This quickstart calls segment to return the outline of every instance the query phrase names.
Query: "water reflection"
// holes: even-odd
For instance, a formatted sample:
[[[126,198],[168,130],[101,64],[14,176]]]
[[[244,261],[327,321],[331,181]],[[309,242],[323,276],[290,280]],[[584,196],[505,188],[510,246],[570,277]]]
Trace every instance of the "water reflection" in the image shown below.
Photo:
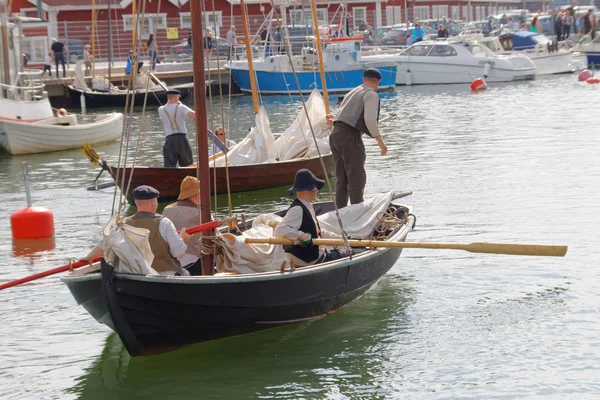
[[[380,283],[358,301],[323,319],[310,323],[280,327],[252,334],[194,345],[173,352],[150,357],[131,359],[116,334],[109,335],[102,352],[70,392],[83,399],[128,398],[187,398],[201,394],[203,398],[218,399],[267,398],[323,398],[333,393],[374,397],[385,396],[387,389],[379,385],[377,377],[381,375],[383,366],[390,357],[380,343],[392,334],[397,342],[401,342],[403,333],[410,329],[411,322],[405,311],[414,300],[414,283],[395,274],[382,279]]]

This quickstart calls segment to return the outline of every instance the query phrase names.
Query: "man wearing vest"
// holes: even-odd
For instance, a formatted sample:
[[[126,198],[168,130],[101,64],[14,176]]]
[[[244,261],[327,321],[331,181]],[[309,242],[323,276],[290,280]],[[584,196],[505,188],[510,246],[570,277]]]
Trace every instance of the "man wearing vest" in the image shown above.
[[[195,119],[195,112],[186,106],[180,103],[180,92],[177,90],[168,90],[167,95],[168,103],[158,108],[159,116],[163,123],[166,136],[165,143],[163,149],[164,167],[177,167],[178,161],[180,167],[190,166],[193,162],[192,150],[187,137],[187,129],[185,123],[186,118],[190,118]]]
[[[198,207],[200,191],[200,183],[197,178],[190,176],[186,176],[182,181],[180,187],[180,194],[176,202],[169,205],[163,210],[163,215],[170,220],[178,231],[188,227],[201,224],[200,211]],[[192,275],[202,275],[201,262],[201,244],[200,235],[192,235],[191,239],[187,243],[187,249],[184,256],[181,260],[181,265]]]
[[[330,136],[330,145],[336,166],[336,203],[339,208],[346,207],[349,197],[351,204],[363,203],[363,195],[366,182],[366,173],[364,167],[366,156],[365,149],[362,139],[362,132],[377,140],[383,157],[387,152],[387,148],[381,136],[378,128],[379,108],[379,98],[376,92],[381,79],[381,74],[377,69],[369,68],[363,72],[363,84],[357,87],[344,96],[343,100],[338,112],[333,121],[333,130]]]
[[[179,234],[170,220],[157,213],[159,192],[155,189],[149,186],[143,185],[134,189],[132,193],[137,209],[137,213],[130,217],[124,218],[124,223],[134,227],[148,229],[150,233],[149,238],[149,242],[154,258],[151,267],[161,275],[190,275],[182,270],[179,260],[184,257],[187,247],[185,243],[192,237],[183,230]],[[84,258],[80,260],[91,263],[93,259],[102,256],[104,251],[104,243],[102,239],[95,248]]]
[[[308,169],[301,169],[296,174],[293,187],[288,191],[290,195],[296,195],[297,198],[293,201],[284,218],[280,221],[275,230],[275,237],[293,240],[296,244],[283,247],[297,266],[305,266],[327,261],[338,259],[342,256],[337,249],[326,253],[324,247],[312,245],[312,238],[334,238],[339,239],[340,237],[330,232],[321,230],[313,207],[311,203],[316,200],[317,192],[324,186],[324,181],[317,178]]]

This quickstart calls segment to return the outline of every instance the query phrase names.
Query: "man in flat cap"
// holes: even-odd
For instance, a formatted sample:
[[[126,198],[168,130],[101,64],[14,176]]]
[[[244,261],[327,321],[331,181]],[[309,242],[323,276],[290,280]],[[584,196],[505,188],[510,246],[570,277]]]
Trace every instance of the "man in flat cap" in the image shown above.
[[[349,197],[351,204],[363,203],[364,188],[366,183],[366,173],[364,167],[366,156],[364,145],[362,139],[362,133],[369,135],[377,141],[383,157],[387,152],[387,147],[381,136],[378,128],[379,110],[379,99],[377,91],[382,75],[377,69],[370,68],[363,71],[363,84],[355,88],[345,95],[333,122],[333,130],[330,136],[330,144],[336,167],[336,203],[339,208],[347,206]]]
[[[301,169],[296,174],[293,187],[288,190],[289,194],[296,197],[284,217],[277,226],[274,233],[274,237],[291,239],[296,244],[284,246],[284,250],[297,266],[305,266],[341,258],[341,253],[337,250],[326,252],[324,246],[313,246],[312,239],[321,238],[339,238],[339,236],[327,231],[321,230],[313,207],[311,203],[315,201],[319,190],[323,187],[325,181],[318,179],[309,169]]]
[[[180,167],[190,166],[193,162],[192,150],[187,137],[187,128],[185,122],[186,118],[196,119],[195,112],[180,102],[180,92],[177,90],[169,90],[167,93],[167,103],[158,109],[159,116],[163,123],[166,136],[165,143],[163,149],[164,167],[177,167],[178,162]]]
[[[180,187],[180,193],[176,202],[169,205],[163,210],[163,215],[172,221],[177,230],[181,230],[187,227],[199,225],[201,222],[200,211],[198,207],[200,192],[200,182],[196,177],[190,176],[186,176],[182,181]],[[184,256],[181,260],[181,266],[189,271],[191,275],[202,275],[201,262],[201,238],[199,234],[193,235],[187,243],[187,249]]]
[[[154,258],[151,267],[162,275],[189,275],[182,270],[180,261],[185,255],[187,247],[186,243],[192,237],[183,230],[178,234],[171,220],[157,213],[159,192],[154,188],[150,186],[143,185],[134,189],[132,193],[137,208],[137,212],[133,216],[124,218],[124,223],[131,226],[141,228],[148,229],[150,233],[149,238],[149,242]],[[91,250],[89,254],[81,260],[91,263],[93,259],[103,255],[104,249],[104,242],[102,239],[95,248]]]

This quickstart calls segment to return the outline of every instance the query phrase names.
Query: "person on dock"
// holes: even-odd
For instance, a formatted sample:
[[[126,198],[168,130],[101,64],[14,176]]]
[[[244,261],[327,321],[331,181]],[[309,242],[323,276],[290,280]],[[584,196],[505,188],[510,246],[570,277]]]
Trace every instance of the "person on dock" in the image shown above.
[[[53,55],[56,68],[56,73],[57,79],[59,76],[59,63],[63,64],[62,65],[63,73],[63,77],[66,77],[66,66],[65,61],[68,56],[68,49],[66,45],[59,41],[55,38],[52,39],[51,51]]]
[[[440,27],[437,34],[437,38],[440,39],[446,39],[449,37],[449,33],[445,28],[443,24],[440,24]]]
[[[321,229],[318,222],[314,209],[311,203],[315,201],[319,190],[323,187],[325,181],[318,179],[309,169],[301,169],[296,173],[293,186],[288,190],[289,194],[296,197],[284,216],[275,229],[274,236],[278,238],[284,238],[294,241],[295,245],[285,245],[284,249],[297,266],[305,266],[338,259],[343,255],[337,249],[327,252],[323,246],[312,246],[312,239],[321,238],[334,238],[339,239],[338,235]]]
[[[133,216],[124,218],[124,223],[131,226],[149,230],[149,242],[154,258],[151,267],[161,275],[189,275],[181,267],[179,260],[184,258],[187,248],[186,242],[192,237],[183,230],[178,234],[173,222],[164,216],[157,213],[159,192],[154,187],[144,185],[135,188],[132,193],[138,211]],[[93,259],[104,255],[104,240],[100,240],[97,246],[79,261],[87,261],[91,266]]]
[[[235,26],[232,25],[227,33],[226,39],[227,41],[228,47],[229,49],[228,60],[231,60],[234,56],[235,47],[236,43],[236,35]]]
[[[214,46],[213,41],[213,36],[212,32],[210,28],[206,28],[205,35],[203,39],[203,46],[204,56],[206,61],[211,61],[212,57],[212,50]]]
[[[422,41],[424,38],[424,34],[425,34],[424,30],[420,25],[419,23],[416,23],[412,34],[413,43],[416,43]]]
[[[133,50],[129,50],[127,61],[126,65],[125,72],[128,75],[132,73],[132,64],[133,66],[137,59],[137,55],[135,55]],[[143,65],[143,62],[139,61],[137,63],[137,74],[140,74],[140,71]]]
[[[52,63],[52,52],[49,52],[47,56],[45,57],[44,68],[43,72],[41,76],[43,77],[47,70],[47,73],[48,71],[50,77],[52,77],[51,69]]]
[[[363,202],[364,189],[366,182],[366,174],[364,166],[366,158],[365,148],[361,136],[365,133],[377,140],[382,156],[386,155],[387,147],[378,130],[379,106],[379,97],[376,91],[382,78],[381,72],[374,68],[364,70],[363,77],[363,84],[353,89],[346,94],[337,114],[334,118],[330,115],[329,119],[333,118],[333,130],[330,136],[330,144],[336,167],[336,203],[339,208],[346,207],[349,198],[352,205]]]
[[[199,207],[200,183],[196,177],[186,176],[182,181],[180,187],[180,193],[176,202],[169,205],[163,210],[163,215],[172,221],[175,228],[179,231],[187,227],[198,225],[201,220]],[[181,266],[193,276],[202,275],[201,260],[201,242],[200,235],[192,235],[191,239],[187,242],[187,249],[184,256],[181,260]]]
[[[215,134],[217,137],[226,148],[229,149],[236,145],[236,143],[232,140],[226,139],[226,133],[224,127],[220,127],[216,129]],[[209,156],[211,156],[220,152],[221,152],[214,142],[213,144],[209,149]]]
[[[158,44],[157,46],[156,41],[154,38],[154,34],[150,34],[148,39],[146,43],[146,46],[148,51],[149,61],[151,65],[151,71],[154,72],[156,67],[156,63],[158,62]]]
[[[597,25],[595,17],[593,13],[593,9],[590,9],[587,14],[583,16],[583,33],[581,34],[585,35],[589,34],[591,38],[591,40],[594,40],[595,36],[595,32],[597,28]]]
[[[163,123],[166,136],[165,143],[163,149],[164,167],[177,167],[177,162],[182,167],[187,167],[193,163],[193,159],[192,150],[187,137],[187,128],[185,122],[186,118],[196,119],[195,112],[188,107],[179,102],[181,93],[177,90],[169,90],[167,93],[167,103],[158,109],[159,116]]]
[[[92,47],[88,44],[87,43],[84,47],[83,56],[83,60],[85,67],[85,75],[87,76],[91,73],[92,69],[92,61],[93,57],[90,53],[89,51]]]

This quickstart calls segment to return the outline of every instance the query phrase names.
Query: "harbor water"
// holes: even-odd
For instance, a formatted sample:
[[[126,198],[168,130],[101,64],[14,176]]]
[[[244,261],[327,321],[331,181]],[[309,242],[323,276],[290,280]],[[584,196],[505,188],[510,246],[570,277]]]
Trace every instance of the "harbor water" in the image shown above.
[[[382,158],[374,141],[367,138],[367,196],[391,190],[414,192],[402,202],[413,206],[418,221],[409,241],[534,243],[569,245],[565,258],[518,257],[445,250],[406,250],[391,271],[360,299],[323,319],[190,346],[170,353],[131,359],[118,337],[79,307],[56,275],[0,292],[0,399],[373,399],[422,398],[433,399],[600,398],[600,275],[598,266],[600,258],[600,134],[600,87],[577,82],[576,75],[563,75],[519,83],[495,84],[485,92],[473,94],[467,85],[403,87],[381,95],[382,116],[395,112],[397,117],[381,126],[389,154]],[[99,171],[77,150],[13,157],[0,152],[0,283],[59,266],[84,255],[94,245],[112,210],[113,190],[87,191]],[[12,248],[9,214],[26,205],[21,168],[24,161],[29,164],[33,203],[53,210],[55,218],[56,248],[27,256]],[[232,195],[233,211],[248,217],[288,206],[287,187]],[[134,127],[143,131],[139,165],[161,165],[164,136],[154,108],[144,118],[136,111]],[[243,139],[252,124],[251,98],[246,96],[223,99],[224,119],[233,140]],[[300,97],[263,97],[273,132],[282,132],[300,108]],[[119,142],[93,146],[102,157],[117,162]],[[208,109],[216,127],[221,124],[221,102],[215,99]],[[217,216],[227,212],[227,196],[217,197]]]

